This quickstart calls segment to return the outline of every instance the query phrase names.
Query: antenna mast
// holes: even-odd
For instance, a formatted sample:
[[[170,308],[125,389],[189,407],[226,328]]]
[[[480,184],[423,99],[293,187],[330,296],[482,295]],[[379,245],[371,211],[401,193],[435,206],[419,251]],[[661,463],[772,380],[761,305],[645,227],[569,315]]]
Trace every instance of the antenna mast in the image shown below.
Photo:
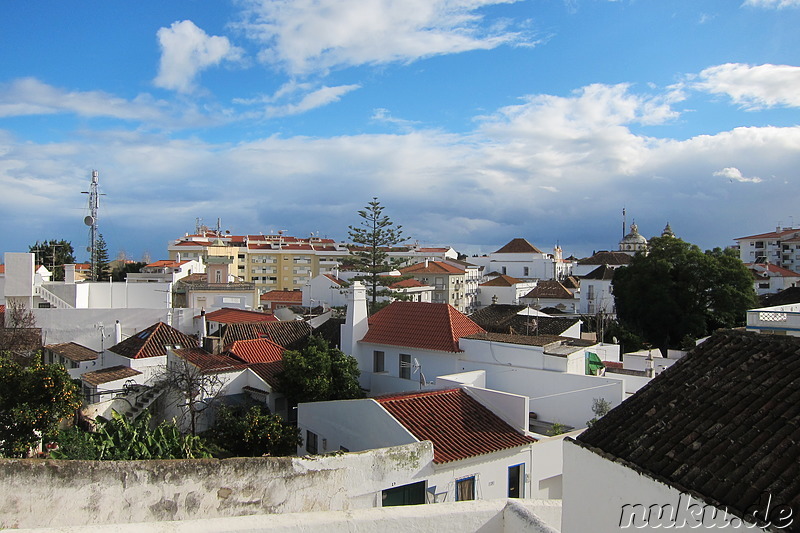
[[[99,203],[98,182],[98,170],[92,170],[91,178],[90,191],[82,193],[89,195],[89,205],[90,215],[84,218],[84,222],[90,229],[90,243],[86,250],[90,252],[90,260],[91,266],[90,277],[91,281],[96,281],[97,276],[96,269],[96,243],[98,231],[98,217]]]

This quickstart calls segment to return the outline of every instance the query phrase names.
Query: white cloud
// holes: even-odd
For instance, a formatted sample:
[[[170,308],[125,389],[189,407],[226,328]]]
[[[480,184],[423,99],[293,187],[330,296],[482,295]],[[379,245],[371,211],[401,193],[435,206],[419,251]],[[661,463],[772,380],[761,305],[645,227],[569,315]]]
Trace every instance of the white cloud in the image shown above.
[[[226,37],[208,35],[190,20],[175,21],[169,28],[163,27],[158,30],[157,37],[162,51],[159,68],[159,72],[153,83],[159,87],[185,93],[194,91],[196,77],[202,70],[219,64],[223,61],[237,61],[241,59],[244,50],[232,45]]]
[[[725,178],[731,181],[735,181],[743,183],[759,183],[763,181],[761,178],[757,177],[748,178],[743,176],[743,175],[739,169],[734,167],[726,167],[721,170],[713,172],[713,175]]]
[[[146,95],[141,95],[132,101],[113,96],[101,91],[68,91],[48,85],[34,78],[22,78],[0,86],[0,117],[65,113],[72,113],[87,117],[107,117],[127,120],[160,121],[165,117],[164,102],[158,102]]]
[[[800,7],[800,0],[747,0],[741,5],[747,6],[779,9],[793,7]]]
[[[521,33],[508,29],[502,21],[491,25],[493,29],[488,31],[482,28],[483,17],[477,12],[481,7],[514,2],[518,0],[249,0],[240,25],[250,37],[266,46],[260,56],[262,60],[281,65],[291,73],[304,74],[333,67],[413,61],[420,58],[480,49],[491,49],[504,44],[530,44]]]
[[[800,67],[768,64],[756,66],[734,63],[730,63],[707,68],[700,72],[692,86],[696,89],[714,94],[726,94],[736,103],[749,110],[774,107],[800,107]]]
[[[300,114],[338,101],[346,94],[360,88],[360,85],[344,85],[331,87],[325,86],[321,88],[310,92],[306,94],[296,103],[288,104],[280,106],[271,106],[267,108],[265,113],[267,117],[276,117]]]

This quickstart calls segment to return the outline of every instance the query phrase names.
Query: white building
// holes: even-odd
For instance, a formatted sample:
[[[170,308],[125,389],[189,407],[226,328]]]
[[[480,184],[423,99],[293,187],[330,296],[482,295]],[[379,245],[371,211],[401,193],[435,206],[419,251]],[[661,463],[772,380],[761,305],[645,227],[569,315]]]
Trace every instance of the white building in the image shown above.
[[[734,239],[738,245],[741,260],[745,263],[768,262],[786,268],[795,272],[800,272],[800,228],[788,227],[777,227],[776,231]]]
[[[521,298],[523,297],[536,287],[538,281],[532,280],[523,280],[502,274],[494,278],[479,285],[479,292],[478,299],[480,307],[485,307],[494,304],[501,304],[514,305],[519,304]]]
[[[776,335],[800,336],[800,303],[798,303],[748,310],[747,315],[747,331]]]
[[[545,253],[523,238],[515,238],[493,253],[483,256],[470,258],[471,262],[484,268],[484,274],[495,272],[521,279],[563,279],[571,274],[571,263],[566,261],[562,257],[562,250],[557,246],[552,254]]]
[[[393,395],[370,399],[307,403],[298,405],[298,424],[304,439],[304,446],[298,449],[298,454],[322,454],[334,451],[361,451],[430,440],[433,444],[434,459],[404,484],[385,489],[382,495],[382,506],[504,498],[522,498],[530,495],[534,440],[527,431],[527,398],[474,387],[459,387]]]
[[[767,294],[775,294],[786,289],[800,286],[800,273],[788,269],[783,267],[766,262],[745,264],[754,276],[754,286],[756,293],[760,296]]]
[[[642,530],[745,529],[742,520],[754,521],[753,512],[759,514],[759,526],[746,528],[758,531],[796,530],[794,503],[800,500],[800,490],[793,474],[800,462],[800,449],[791,437],[800,425],[796,399],[800,394],[800,339],[729,330],[716,332],[680,362],[654,379],[652,383],[608,413],[577,438],[564,440],[563,508],[562,533],[608,533],[628,529]]]
[[[615,300],[612,289],[612,282],[614,274],[614,269],[607,265],[601,265],[582,277],[580,283],[580,297],[579,312],[584,315],[593,315],[602,313],[613,318],[616,314]]]

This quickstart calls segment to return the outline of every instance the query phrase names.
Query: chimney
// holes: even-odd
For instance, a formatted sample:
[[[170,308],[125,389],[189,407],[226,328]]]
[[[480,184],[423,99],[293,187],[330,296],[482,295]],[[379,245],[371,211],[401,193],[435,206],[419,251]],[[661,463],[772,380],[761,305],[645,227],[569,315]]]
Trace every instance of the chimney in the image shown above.
[[[204,347],[204,340],[207,334],[207,324],[206,313],[204,309],[205,308],[201,308],[200,318],[201,322],[200,321],[199,343],[200,347]]]
[[[115,344],[119,344],[122,340],[122,338],[121,325],[119,320],[116,320],[114,328]]]
[[[341,349],[344,353],[357,357],[358,347],[358,341],[362,339],[366,334],[368,330],[368,323],[366,293],[366,289],[362,282],[358,281],[354,281],[350,291],[348,291],[348,301],[346,318],[346,322],[341,327]]]
[[[76,264],[64,264],[64,271],[65,279],[64,277],[65,284],[75,284],[76,278],[75,274]]]

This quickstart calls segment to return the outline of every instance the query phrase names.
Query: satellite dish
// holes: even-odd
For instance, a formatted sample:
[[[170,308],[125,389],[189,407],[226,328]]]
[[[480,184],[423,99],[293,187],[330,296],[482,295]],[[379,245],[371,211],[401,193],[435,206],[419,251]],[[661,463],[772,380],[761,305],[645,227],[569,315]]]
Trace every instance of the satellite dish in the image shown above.
[[[95,221],[93,217],[91,215],[87,215],[84,219],[84,224],[87,226],[91,226],[93,225]]]
[[[87,252],[91,252],[92,250],[90,246],[87,246],[86,249]]]

